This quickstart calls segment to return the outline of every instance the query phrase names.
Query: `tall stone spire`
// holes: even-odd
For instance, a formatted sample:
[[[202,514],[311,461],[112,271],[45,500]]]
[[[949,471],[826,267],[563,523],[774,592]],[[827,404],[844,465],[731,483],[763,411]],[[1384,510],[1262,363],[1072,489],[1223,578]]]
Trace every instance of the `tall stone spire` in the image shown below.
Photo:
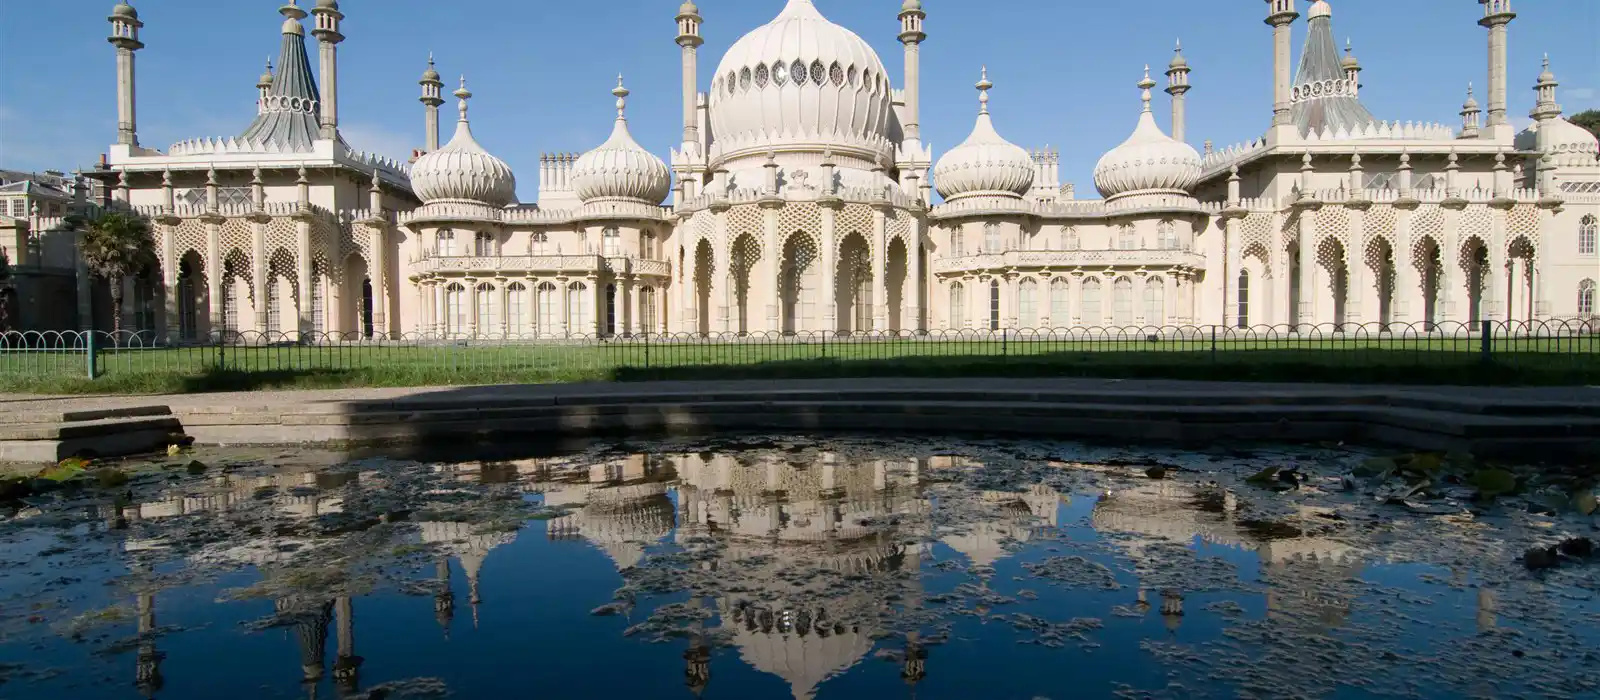
[[[301,22],[308,14],[292,0],[278,11],[284,16],[278,74],[265,100],[265,107],[257,118],[241,135],[241,139],[264,145],[272,145],[287,152],[308,152],[321,133],[321,112],[320,91],[313,73],[307,51],[305,32]]]
[[[1344,130],[1352,132],[1374,124],[1375,118],[1358,99],[1358,82],[1353,77],[1359,70],[1359,63],[1351,63],[1356,71],[1347,71],[1347,63],[1340,58],[1331,23],[1331,8],[1325,0],[1317,0],[1308,11],[1308,30],[1297,75],[1294,80],[1290,96],[1292,121],[1302,134]]]
[[[135,88],[135,53],[145,47],[139,38],[139,31],[144,25],[134,7],[125,1],[116,5],[108,19],[113,29],[107,40],[116,48],[117,62],[118,126],[118,144],[138,147]]]
[[[1166,74],[1168,78],[1168,86],[1165,91],[1171,96],[1172,122],[1173,138],[1178,141],[1186,141],[1186,94],[1191,88],[1189,80],[1190,67],[1182,52],[1181,40],[1176,43],[1173,57],[1170,62]]]

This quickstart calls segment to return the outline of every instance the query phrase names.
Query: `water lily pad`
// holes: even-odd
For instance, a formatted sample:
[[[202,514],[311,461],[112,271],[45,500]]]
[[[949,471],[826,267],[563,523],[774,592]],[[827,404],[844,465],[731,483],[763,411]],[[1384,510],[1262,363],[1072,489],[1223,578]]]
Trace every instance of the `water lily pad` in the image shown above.
[[[1276,482],[1277,475],[1279,471],[1279,467],[1268,467],[1253,475],[1247,478],[1245,483],[1264,486],[1270,485]]]
[[[1374,457],[1366,460],[1355,468],[1354,475],[1362,477],[1376,477],[1394,471],[1398,466],[1395,459],[1388,457]]]
[[[1480,496],[1489,498],[1514,492],[1516,488],[1516,479],[1514,475],[1504,469],[1485,469],[1474,473],[1469,480],[1470,484],[1477,488]]]
[[[89,461],[81,458],[68,458],[55,466],[47,468],[39,473],[37,478],[58,483],[65,482],[84,472],[89,466]]]

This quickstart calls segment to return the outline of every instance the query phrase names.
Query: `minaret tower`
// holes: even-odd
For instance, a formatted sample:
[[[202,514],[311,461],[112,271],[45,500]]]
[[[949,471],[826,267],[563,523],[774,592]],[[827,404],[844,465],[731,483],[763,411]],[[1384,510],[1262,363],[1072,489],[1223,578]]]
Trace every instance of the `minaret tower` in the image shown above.
[[[256,86],[259,92],[258,107],[258,115],[266,112],[267,99],[274,80],[273,68],[270,56],[266,63],[265,71],[260,77]]]
[[[436,151],[440,146],[440,133],[439,108],[444,102],[442,95],[443,82],[436,68],[433,56],[430,52],[428,67],[424,72],[419,83],[422,87],[422,94],[420,101],[425,105],[425,130],[424,153]]]
[[[116,5],[108,19],[113,28],[108,40],[116,49],[117,61],[118,127],[118,144],[138,148],[135,89],[135,53],[146,46],[139,40],[139,31],[143,26],[134,7],[125,1]]]
[[[1274,127],[1288,127],[1291,123],[1291,25],[1300,15],[1295,9],[1294,0],[1266,0],[1269,10],[1265,22],[1273,28],[1274,114],[1272,123]]]
[[[1348,38],[1344,57],[1341,61],[1341,66],[1349,83],[1349,87],[1353,96],[1358,96],[1361,85],[1359,76],[1362,69],[1358,59],[1354,55],[1350,40]]]
[[[698,144],[700,140],[698,124],[698,92],[697,83],[698,49],[704,42],[700,32],[702,19],[697,7],[692,0],[688,0],[681,5],[677,18],[678,30],[677,44],[681,47],[682,57],[683,139],[685,150],[689,150],[690,144]]]
[[[315,21],[314,37],[319,41],[321,100],[320,137],[325,140],[337,139],[338,116],[337,45],[346,39],[340,31],[340,24],[344,16],[340,11],[337,0],[317,0],[316,6],[312,11]]]
[[[1467,91],[1467,98],[1460,113],[1462,117],[1462,129],[1460,137],[1464,139],[1473,138],[1478,138],[1480,134],[1480,123],[1481,111],[1480,106],[1474,95],[1473,86],[1469,83]]]
[[[1492,139],[1509,141],[1514,136],[1507,115],[1508,60],[1507,55],[1508,24],[1517,16],[1512,10],[1511,0],[1479,0],[1484,7],[1484,16],[1478,23],[1488,30],[1488,57],[1489,73],[1487,126]]]
[[[1559,84],[1550,67],[1549,56],[1545,55],[1543,59],[1542,69],[1534,89],[1537,95],[1536,105],[1529,116],[1540,122],[1546,121],[1562,116],[1563,110],[1556,101],[1556,89]]]
[[[1165,91],[1172,97],[1172,123],[1173,139],[1182,142],[1186,141],[1186,94],[1190,89],[1189,74],[1191,70],[1186,59],[1182,54],[1181,41],[1176,44],[1174,56],[1166,73],[1169,83]]]
[[[903,126],[904,140],[909,145],[920,146],[920,45],[927,37],[924,28],[925,15],[921,0],[904,0],[900,14],[901,28],[899,39],[904,47],[905,69],[905,104],[906,122]]]

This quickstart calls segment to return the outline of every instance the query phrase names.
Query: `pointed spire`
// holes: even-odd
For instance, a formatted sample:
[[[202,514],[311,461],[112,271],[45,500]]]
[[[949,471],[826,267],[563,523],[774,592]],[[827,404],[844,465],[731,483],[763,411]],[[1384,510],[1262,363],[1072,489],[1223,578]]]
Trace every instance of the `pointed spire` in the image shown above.
[[[1141,90],[1141,99],[1143,104],[1142,111],[1147,113],[1151,111],[1151,101],[1152,97],[1151,90],[1156,85],[1155,81],[1151,79],[1148,64],[1144,65],[1144,75],[1137,85]]]
[[[980,94],[979,100],[980,104],[979,115],[985,115],[989,114],[988,106],[989,98],[988,91],[993,88],[993,84],[988,78],[986,65],[981,68],[981,77],[976,86]]]
[[[632,93],[624,86],[624,79],[623,75],[619,73],[617,80],[617,86],[612,90],[612,94],[616,97],[617,120],[620,122],[626,122],[625,110],[626,106],[626,98]]]
[[[472,98],[473,94],[467,89],[467,80],[464,74],[460,78],[460,87],[452,94],[459,99],[458,109],[460,117],[459,121],[463,123],[468,122],[468,101]]]

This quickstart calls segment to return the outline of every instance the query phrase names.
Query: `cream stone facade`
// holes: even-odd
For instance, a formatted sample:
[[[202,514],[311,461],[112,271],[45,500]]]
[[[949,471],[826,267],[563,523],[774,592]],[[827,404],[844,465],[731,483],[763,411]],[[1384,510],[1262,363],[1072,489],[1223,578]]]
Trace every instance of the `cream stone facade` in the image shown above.
[[[1157,126],[1149,69],[1125,102],[1132,135],[1101,158],[1093,178],[1101,199],[1077,199],[1053,151],[1021,148],[1002,137],[1006,114],[1026,109],[1020,98],[991,104],[992,83],[984,70],[975,125],[967,141],[937,158],[921,137],[920,54],[928,15],[921,0],[904,0],[899,12],[905,71],[895,76],[860,36],[825,19],[810,0],[788,0],[773,21],[749,32],[725,51],[708,83],[699,74],[702,13],[689,1],[675,16],[682,65],[683,139],[663,160],[631,137],[620,79],[614,133],[592,152],[541,157],[537,201],[517,203],[513,170],[473,138],[463,78],[454,139],[439,145],[444,82],[431,63],[420,81],[427,137],[411,165],[354,152],[338,134],[338,54],[344,16],[336,0],[318,0],[308,13],[321,69],[313,76],[304,9],[285,5],[279,63],[260,78],[259,118],[237,137],[184,141],[159,152],[138,143],[134,71],[142,21],[131,5],[117,5],[110,18],[119,79],[119,138],[94,176],[109,184],[111,206],[131,208],[153,220],[160,245],[149,275],[130,284],[152,307],[139,321],[158,338],[203,339],[228,330],[476,338],[582,337],[668,333],[711,334],[1225,326],[1335,331],[1353,324],[1388,323],[1424,330],[1455,323],[1593,318],[1600,211],[1600,149],[1594,136],[1563,119],[1548,64],[1536,81],[1533,125],[1519,133],[1510,126],[1506,44],[1511,0],[1479,0],[1488,54],[1487,117],[1469,88],[1460,127],[1376,119],[1361,102],[1360,62],[1334,45],[1330,3],[1311,2],[1297,71],[1290,71],[1296,0],[1268,0],[1275,102],[1263,137],[1242,146],[1194,148],[1183,140],[1191,69],[1179,49],[1165,70],[1174,136]],[[49,231],[54,222],[34,216],[32,231]]]

